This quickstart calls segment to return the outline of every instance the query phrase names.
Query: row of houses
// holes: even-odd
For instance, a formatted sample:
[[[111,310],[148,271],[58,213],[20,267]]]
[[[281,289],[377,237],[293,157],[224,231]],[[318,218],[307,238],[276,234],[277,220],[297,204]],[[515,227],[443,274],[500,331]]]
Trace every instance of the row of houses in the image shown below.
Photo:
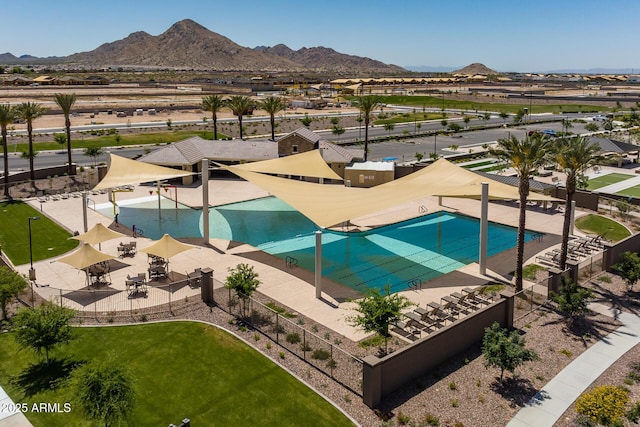
[[[108,85],[109,81],[105,78],[101,76],[89,76],[85,77],[67,76],[62,76],[58,77],[42,75],[34,78],[30,78],[20,75],[14,75],[3,79],[2,84],[5,86],[31,86],[64,85]]]

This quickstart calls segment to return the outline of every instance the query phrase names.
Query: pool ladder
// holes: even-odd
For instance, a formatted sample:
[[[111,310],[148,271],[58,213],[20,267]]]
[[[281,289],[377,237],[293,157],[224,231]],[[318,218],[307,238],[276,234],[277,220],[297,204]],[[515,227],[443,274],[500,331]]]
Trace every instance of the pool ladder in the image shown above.
[[[409,280],[408,283],[408,287],[413,290],[417,290],[422,288],[422,280],[418,278],[414,278],[416,279]]]
[[[298,265],[298,261],[296,258],[289,256],[288,255],[285,259],[287,269],[288,268],[293,268],[297,266]]]

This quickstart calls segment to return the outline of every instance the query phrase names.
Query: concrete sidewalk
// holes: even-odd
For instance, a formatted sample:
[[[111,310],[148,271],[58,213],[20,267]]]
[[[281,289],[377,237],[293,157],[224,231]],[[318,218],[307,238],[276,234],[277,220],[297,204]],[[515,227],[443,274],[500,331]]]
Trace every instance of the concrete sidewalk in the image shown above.
[[[610,308],[600,304],[592,304],[589,308],[600,313],[613,316],[622,322],[622,326],[595,344],[584,352],[543,387],[516,415],[506,426],[511,427],[551,427],[573,403],[591,384],[595,380],[619,358],[635,346],[640,343],[640,316],[618,311],[614,312]]]
[[[15,407],[14,403],[1,386],[0,389],[0,427],[31,427],[32,425],[27,419],[23,413],[15,410],[9,410]]]

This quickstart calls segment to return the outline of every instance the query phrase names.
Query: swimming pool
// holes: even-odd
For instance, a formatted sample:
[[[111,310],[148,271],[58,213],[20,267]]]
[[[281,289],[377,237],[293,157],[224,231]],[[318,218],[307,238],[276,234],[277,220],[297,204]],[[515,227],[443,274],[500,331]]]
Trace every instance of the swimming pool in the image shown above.
[[[389,285],[394,293],[455,270],[478,260],[479,219],[446,212],[437,212],[410,220],[362,232],[347,233],[328,230],[323,230],[323,276],[354,289],[377,288]],[[314,270],[315,232],[318,228],[311,221],[282,201],[274,197],[260,199],[210,208],[210,237],[243,242],[285,260],[289,260],[310,271]],[[202,211],[179,205],[178,210],[172,201],[162,198],[162,212],[158,214],[157,199],[119,206],[119,221],[128,226],[134,225],[144,230],[145,236],[156,239],[166,232],[175,237],[202,237]],[[517,229],[489,222],[488,257],[516,246]],[[528,242],[537,237],[539,233],[527,232],[525,238]],[[99,209],[102,213],[112,216],[112,211]]]

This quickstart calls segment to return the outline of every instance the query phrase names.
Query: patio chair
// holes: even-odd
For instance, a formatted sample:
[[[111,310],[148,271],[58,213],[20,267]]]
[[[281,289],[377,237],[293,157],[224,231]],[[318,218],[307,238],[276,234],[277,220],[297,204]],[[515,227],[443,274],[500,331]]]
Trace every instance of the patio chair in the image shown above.
[[[190,287],[193,288],[200,286],[201,282],[202,273],[200,268],[196,268],[193,273],[186,273],[187,277],[187,282]]]
[[[443,321],[440,316],[438,316],[439,307],[428,307],[427,309],[420,307],[418,307],[413,310],[420,318],[421,322],[428,328],[435,328],[436,330],[444,326]]]

